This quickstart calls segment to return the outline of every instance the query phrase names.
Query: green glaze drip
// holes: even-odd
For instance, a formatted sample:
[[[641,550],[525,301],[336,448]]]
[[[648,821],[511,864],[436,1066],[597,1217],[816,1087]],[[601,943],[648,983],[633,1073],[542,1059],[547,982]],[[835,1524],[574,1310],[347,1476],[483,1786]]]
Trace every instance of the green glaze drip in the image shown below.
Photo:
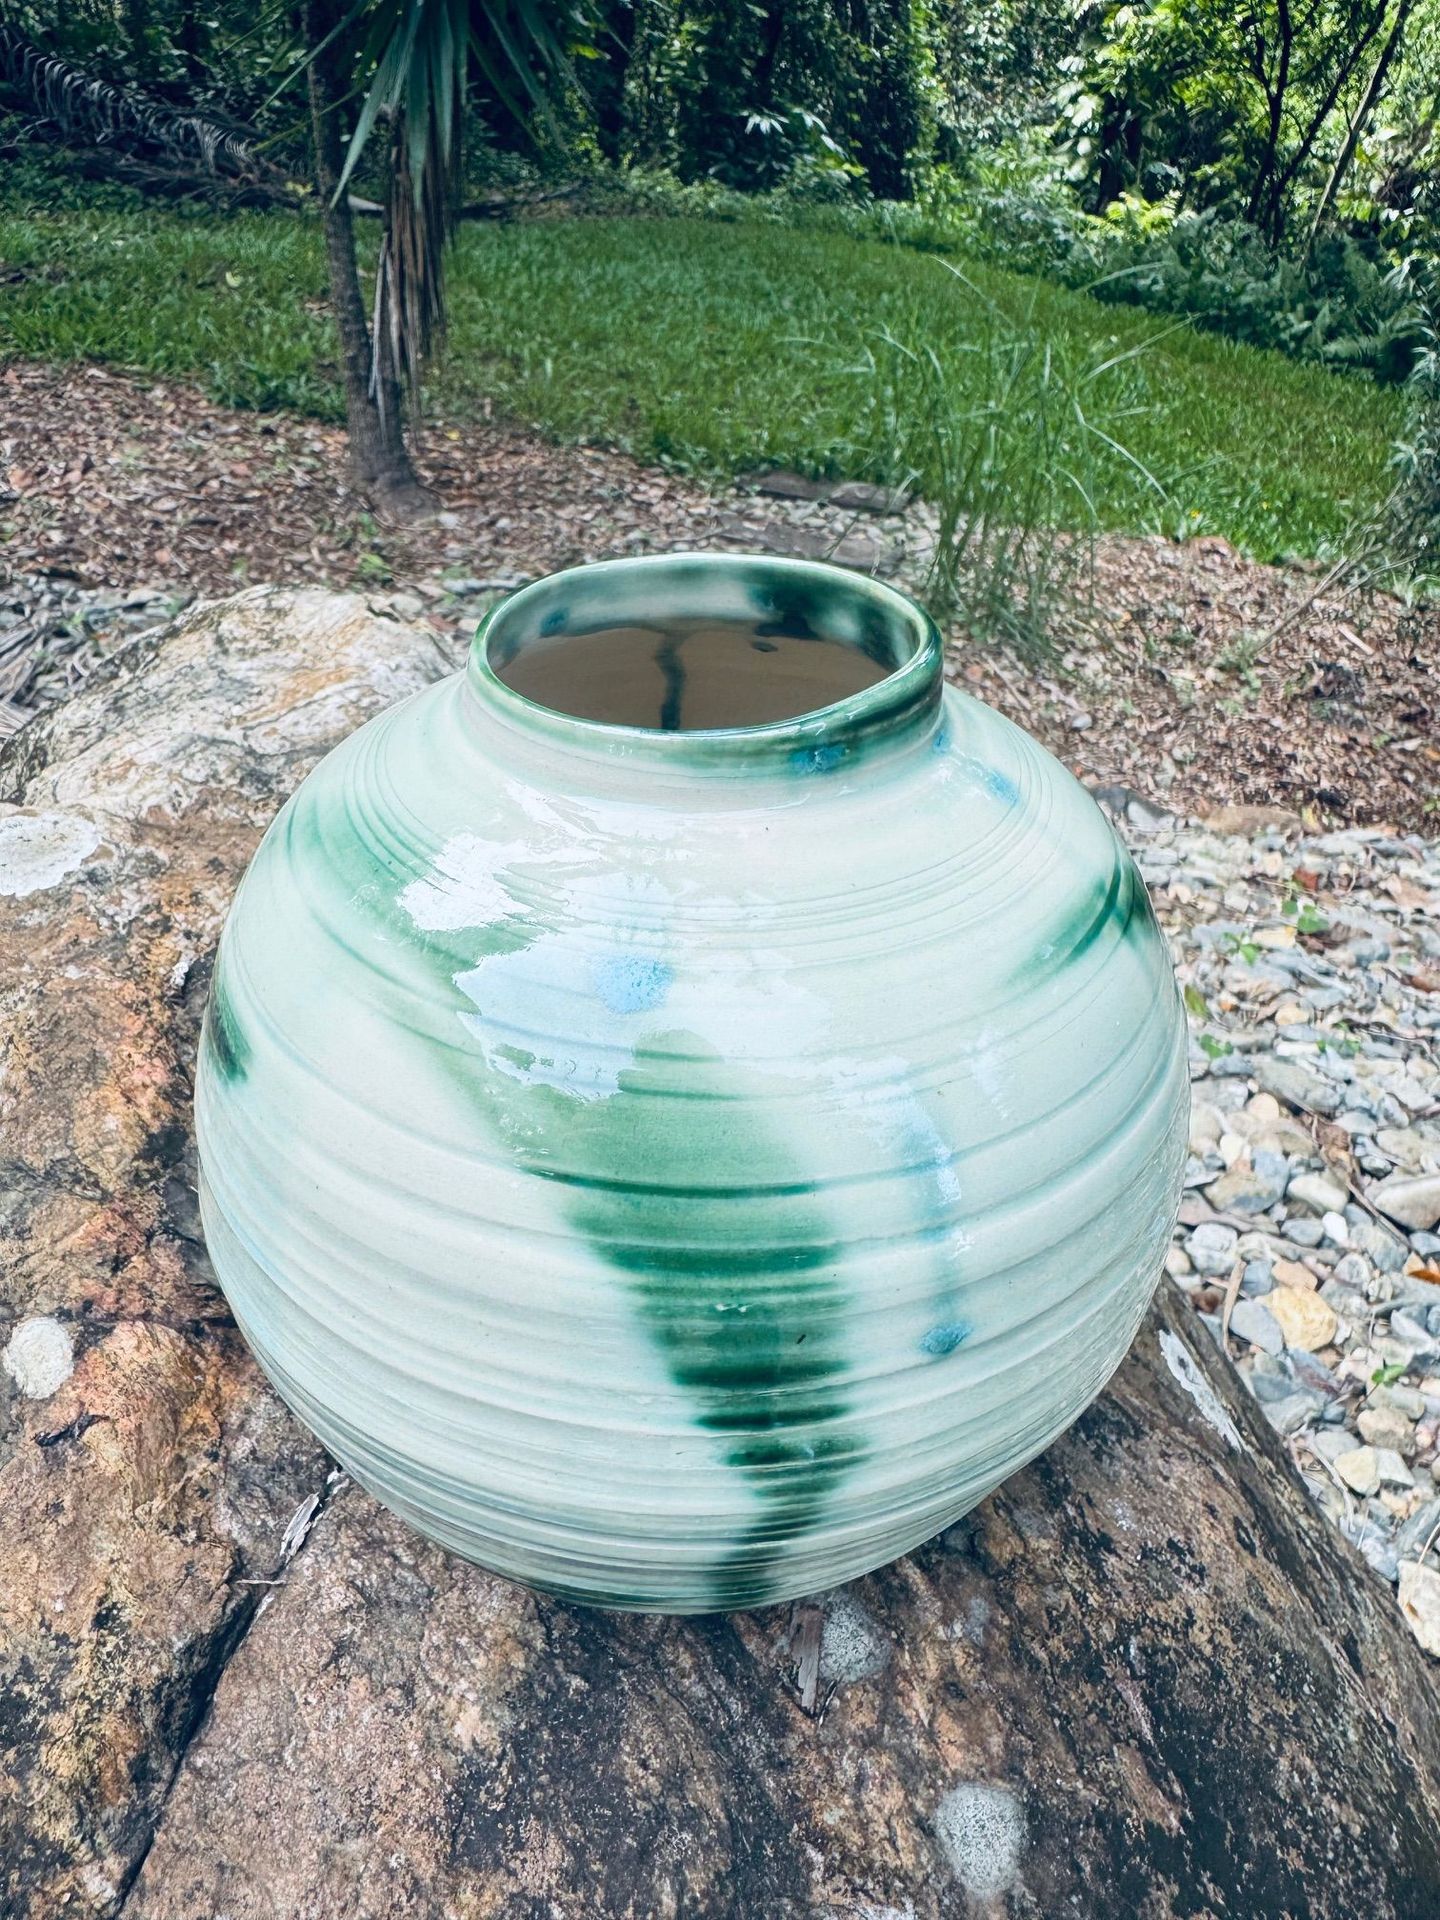
[[[783,1143],[737,1100],[738,1077],[717,1060],[693,1060],[699,1044],[691,1035],[666,1035],[667,1043],[692,1055],[693,1117],[682,1151],[684,1166],[719,1164],[728,1169],[725,1188],[680,1193],[657,1183],[674,1157],[673,1123],[646,1067],[621,1075],[621,1092],[590,1109],[604,1130],[603,1163],[644,1168],[647,1183],[571,1191],[566,1210],[598,1255],[627,1275],[633,1299],[674,1380],[694,1398],[701,1427],[727,1437],[726,1462],[748,1477],[762,1511],[713,1573],[710,1595],[718,1608],[766,1599],[785,1549],[817,1524],[834,1489],[864,1454],[858,1437],[836,1430],[848,1411],[842,1384],[848,1363],[840,1338],[849,1303],[837,1276],[840,1250],[825,1213],[787,1158]]]
[[[205,1030],[211,1055],[218,1071],[224,1080],[233,1084],[245,1079],[251,1056],[251,1049],[226,991],[218,959],[205,1020]]]
[[[835,1430],[849,1410],[841,1386],[848,1363],[840,1335],[847,1319],[836,1232],[782,1140],[759,1120],[742,1074],[711,1056],[698,1035],[662,1030],[645,1034],[613,1093],[589,1099],[531,1077],[538,1057],[527,1048],[500,1041],[492,1050],[515,1074],[482,1063],[470,1036],[481,1013],[457,983],[488,958],[521,952],[546,936],[517,910],[481,927],[418,934],[398,896],[414,872],[392,872],[392,888],[376,888],[376,851],[358,836],[340,794],[313,783],[301,790],[286,821],[290,857],[325,881],[328,911],[339,917],[360,908],[373,918],[377,949],[371,980],[395,982],[395,1018],[415,1025],[414,993],[435,1009],[436,1068],[527,1173],[554,1183],[565,1217],[603,1262],[624,1277],[629,1296],[672,1378],[689,1395],[699,1427],[724,1439],[726,1462],[747,1478],[760,1511],[713,1567],[710,1596],[716,1609],[760,1603],[776,1589],[785,1550],[819,1522],[829,1497],[865,1451],[858,1437]]]

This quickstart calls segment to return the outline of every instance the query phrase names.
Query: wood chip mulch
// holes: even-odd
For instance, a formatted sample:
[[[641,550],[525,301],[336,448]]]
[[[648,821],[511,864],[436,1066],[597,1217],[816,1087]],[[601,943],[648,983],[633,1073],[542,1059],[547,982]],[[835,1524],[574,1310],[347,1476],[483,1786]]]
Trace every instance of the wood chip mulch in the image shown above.
[[[20,634],[35,581],[88,590],[214,595],[260,581],[352,587],[378,599],[408,595],[441,632],[460,638],[475,620],[475,597],[574,561],[655,548],[754,546],[872,560],[912,587],[923,539],[914,513],[873,516],[822,500],[776,499],[738,488],[719,495],[605,449],[557,446],[508,425],[476,420],[427,422],[419,465],[438,499],[435,518],[415,528],[383,527],[344,483],[345,441],[339,428],[294,416],[229,412],[188,387],[86,366],[51,368],[16,361],[0,372],[0,615]],[[1434,835],[1440,822],[1440,610],[1315,591],[1317,575],[1255,564],[1213,536],[1178,545],[1159,538],[1107,538],[1100,547],[1094,613],[1043,662],[955,641],[952,675],[1032,730],[1089,783],[1125,789],[1159,808],[1200,814],[1236,804],[1280,808],[1312,823],[1385,823]],[[54,676],[26,675],[21,661],[7,689],[19,715],[64,690]],[[91,618],[85,644],[97,658],[133,630]],[[1299,607],[1267,648],[1258,642]]]

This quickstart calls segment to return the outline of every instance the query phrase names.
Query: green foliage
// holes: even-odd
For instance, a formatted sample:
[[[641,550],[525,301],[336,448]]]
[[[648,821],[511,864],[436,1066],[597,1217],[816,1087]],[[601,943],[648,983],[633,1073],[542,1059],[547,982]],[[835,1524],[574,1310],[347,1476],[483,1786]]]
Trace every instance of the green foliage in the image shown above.
[[[1260,229],[1272,246],[1283,240],[1296,212],[1296,188],[1329,137],[1338,146],[1346,105],[1354,106],[1368,63],[1397,0],[1318,0],[1302,10],[1283,0],[1254,0],[1240,8],[1229,0],[1092,0],[1082,10],[1089,30],[1056,96],[1068,131],[1072,176],[1086,185],[1093,210],[1102,210],[1128,188],[1152,198],[1179,186],[1202,205],[1221,204]]]
[[[967,267],[968,285],[925,254],[839,231],[693,220],[598,219],[462,228],[451,277],[451,352],[431,381],[433,405],[460,413],[490,403],[561,438],[600,440],[700,473],[732,474],[767,462],[888,481],[900,464],[922,467],[926,487],[944,488],[944,450],[924,451],[927,426],[898,441],[856,370],[886,332],[905,348],[933,350],[946,370],[946,399],[959,415],[984,406],[995,366],[973,350],[998,309],[1018,337],[1045,346],[1075,375],[1114,358],[1085,417],[1133,458],[1095,442],[1092,479],[1095,524],[1129,530],[1220,534],[1262,555],[1331,551],[1356,519],[1375,516],[1388,489],[1387,448],[1405,420],[1402,397],[992,267]],[[0,351],[54,359],[89,358],[200,380],[229,404],[292,406],[337,419],[341,407],[320,237],[312,223],[291,216],[244,214],[224,219],[154,213],[0,217]],[[1047,448],[1026,426],[1014,444],[1039,463]]]
[[[858,179],[884,197],[901,197],[908,191],[909,167],[922,139],[923,103],[915,4],[910,0],[870,0],[870,5],[835,5],[832,0],[695,0],[668,9],[686,56],[674,71],[675,109],[666,146],[639,157],[670,160],[684,180],[708,178],[730,187],[765,190],[792,179],[838,194]]]
[[[726,193],[764,194],[759,218],[821,208],[848,232],[889,232],[919,245],[1032,271],[1294,355],[1402,381],[1420,350],[1420,310],[1440,274],[1440,0],[1260,0],[1240,10],[1221,0],[578,0],[574,11],[539,0],[364,0],[351,19],[373,29],[353,97],[378,108],[407,100],[411,183],[445,171],[455,90],[435,78],[468,62],[470,179],[512,180],[519,155],[569,179],[601,160],[631,184],[631,205],[659,199],[645,178],[670,175],[690,197],[679,204],[727,213]],[[296,178],[308,177],[294,9],[131,0],[117,11],[98,0],[17,0],[8,17],[84,70],[255,131],[260,153]],[[361,189],[384,199],[392,171],[381,153],[366,161]],[[535,111],[530,83],[543,78],[544,112]],[[425,229],[445,225],[436,201]]]
[[[1340,232],[1325,235],[1305,262],[1273,254],[1256,229],[1211,211],[1143,224],[1111,218],[1098,233],[1080,234],[1071,255],[1055,263],[1070,284],[1091,284],[1100,296],[1177,314],[1246,342],[1329,364],[1365,370],[1386,383],[1404,380],[1415,362],[1423,337],[1423,315],[1412,274],[1373,257],[1358,241]]]
[[[1425,270],[1388,266],[1343,233],[1323,236],[1306,264],[1274,255],[1254,229],[1212,213],[1176,215],[1172,204],[1125,199],[1104,218],[1084,214],[1044,159],[1012,150],[976,168],[966,185],[938,173],[914,203],[884,203],[848,198],[826,206],[793,180],[765,195],[745,195],[705,181],[686,187],[662,172],[635,172],[593,185],[594,203],[617,211],[795,224],[890,240],[923,251],[949,253],[1061,282],[1107,302],[1183,316],[1203,330],[1334,367],[1368,373],[1387,384],[1405,380],[1425,340],[1423,291],[1430,277]]]

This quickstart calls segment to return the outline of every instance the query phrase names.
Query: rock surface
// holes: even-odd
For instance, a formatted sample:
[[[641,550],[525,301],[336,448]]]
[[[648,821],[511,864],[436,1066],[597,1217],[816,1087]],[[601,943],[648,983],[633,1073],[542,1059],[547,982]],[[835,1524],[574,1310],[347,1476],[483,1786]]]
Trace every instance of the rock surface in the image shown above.
[[[142,641],[9,745],[0,831],[0,932],[7,1160],[0,1368],[0,1740],[0,1910],[17,1920],[114,1915],[233,1920],[421,1915],[504,1920],[1040,1916],[1428,1916],[1440,1870],[1440,1712],[1427,1662],[1389,1593],[1315,1507],[1271,1425],[1194,1313],[1167,1289],[1111,1388],[1064,1439],[951,1532],[896,1566],[798,1608],[682,1622],[588,1613],[528,1594],[444,1556],[345,1484],[258,1378],[211,1283],[194,1213],[187,1079],[218,923],[260,829],[317,756],[380,707],[447,669],[430,633],[330,596],[259,594],[200,610]],[[1324,1391],[1290,1374],[1287,1349],[1270,1404]],[[1412,1609],[1431,1583],[1404,1575]]]

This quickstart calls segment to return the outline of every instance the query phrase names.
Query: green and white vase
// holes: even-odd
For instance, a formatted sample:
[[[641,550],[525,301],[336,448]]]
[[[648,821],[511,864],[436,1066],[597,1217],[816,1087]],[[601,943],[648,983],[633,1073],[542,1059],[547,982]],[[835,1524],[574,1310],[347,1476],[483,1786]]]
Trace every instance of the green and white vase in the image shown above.
[[[491,613],[463,673],[398,705],[332,752],[278,815],[242,884],[221,943],[196,1084],[206,1239],[236,1319],[279,1392],[364,1486],[426,1534],[491,1569],[582,1602],[681,1612],[757,1605],[832,1586],[898,1555],[954,1521],[1073,1421],[1120,1362],[1154,1288],[1178,1203],[1188,1101],[1182,1014],[1166,951],[1136,869],[1089,796],[1033,739],[943,681],[939,635],[912,602],[878,583],[826,566],[761,558],[669,556],[589,566],[529,585]]]

